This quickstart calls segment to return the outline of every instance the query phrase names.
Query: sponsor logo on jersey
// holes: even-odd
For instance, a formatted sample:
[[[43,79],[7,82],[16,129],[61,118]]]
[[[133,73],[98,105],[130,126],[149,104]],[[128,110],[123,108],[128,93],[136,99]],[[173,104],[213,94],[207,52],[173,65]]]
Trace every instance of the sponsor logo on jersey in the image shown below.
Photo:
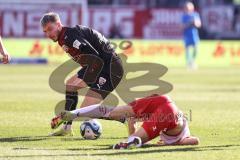
[[[100,77],[99,80],[99,85],[102,85],[106,83],[106,79],[102,77]]]
[[[73,47],[77,49],[79,49],[79,48],[81,44],[81,42],[78,42],[80,41],[76,39],[73,43]]]
[[[100,76],[99,81],[97,85],[100,90],[103,84],[104,85],[106,83],[106,79],[102,77],[101,78]]]

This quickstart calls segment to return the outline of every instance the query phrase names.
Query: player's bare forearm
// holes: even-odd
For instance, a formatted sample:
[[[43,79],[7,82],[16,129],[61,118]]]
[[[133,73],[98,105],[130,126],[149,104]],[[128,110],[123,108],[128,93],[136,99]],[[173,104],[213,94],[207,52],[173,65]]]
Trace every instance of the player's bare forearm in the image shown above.
[[[3,47],[3,43],[1,37],[0,35],[0,51],[1,55],[5,56],[3,55],[7,54],[7,52],[4,46]]]
[[[194,20],[194,25],[196,28],[200,28],[201,26],[201,21],[199,19],[195,19],[197,20]]]
[[[3,56],[0,60],[5,64],[9,63],[9,62],[11,58],[4,46],[0,35],[0,54]]]
[[[1,36],[0,39],[0,53],[1,55],[5,55],[5,51],[3,46]]]
[[[128,118],[127,123],[128,121],[128,130],[129,136],[133,134],[134,132],[135,134],[136,129],[135,125],[136,123],[135,119],[131,118]]]

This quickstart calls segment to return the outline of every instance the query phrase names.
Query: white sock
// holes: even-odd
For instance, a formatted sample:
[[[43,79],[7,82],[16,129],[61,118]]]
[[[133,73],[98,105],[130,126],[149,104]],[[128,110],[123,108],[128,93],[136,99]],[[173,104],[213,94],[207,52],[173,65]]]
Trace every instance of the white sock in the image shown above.
[[[77,119],[77,117],[83,117],[96,118],[100,118],[107,117],[109,112],[112,110],[113,110],[114,107],[111,107],[99,104],[95,104],[93,105],[87,106],[82,108],[71,111],[71,113],[75,114]]]
[[[142,146],[142,142],[140,137],[134,136],[130,136],[128,139],[127,143],[132,142],[135,138],[139,139],[139,141],[140,143],[135,146],[137,147],[141,147]]]

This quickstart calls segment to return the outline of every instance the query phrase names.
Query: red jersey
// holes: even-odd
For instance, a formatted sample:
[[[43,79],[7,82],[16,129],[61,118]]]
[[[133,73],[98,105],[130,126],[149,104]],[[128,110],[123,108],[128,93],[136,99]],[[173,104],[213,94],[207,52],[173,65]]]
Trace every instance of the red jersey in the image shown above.
[[[132,108],[136,115],[136,118],[140,118],[143,122],[142,128],[143,127],[147,133],[149,137],[149,140],[154,138],[159,135],[161,130],[167,131],[167,130],[175,128],[177,125],[178,120],[179,116],[179,110],[177,107],[169,97],[164,95],[154,95],[140,99],[139,99],[128,104],[133,107]]]

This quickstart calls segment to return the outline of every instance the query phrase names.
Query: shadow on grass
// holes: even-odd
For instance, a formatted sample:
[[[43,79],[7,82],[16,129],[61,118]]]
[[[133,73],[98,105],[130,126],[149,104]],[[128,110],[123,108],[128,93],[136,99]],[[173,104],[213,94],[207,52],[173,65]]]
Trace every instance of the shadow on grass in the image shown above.
[[[27,150],[31,151],[35,150],[42,151],[79,151],[94,150],[100,150],[98,151],[103,150],[108,150],[112,148],[108,145],[106,147],[102,148],[91,147],[77,148],[68,148],[64,149],[58,148],[29,148],[23,147],[13,148],[13,150]]]
[[[125,139],[128,137],[102,137],[98,140],[112,140],[117,139],[120,140]],[[71,138],[67,138],[64,140],[69,141],[80,141],[78,140],[82,141],[80,140],[86,140],[82,138],[73,137]],[[91,140],[90,140],[88,141],[93,141]]]
[[[24,142],[39,141],[55,139],[58,139],[64,141],[84,141],[82,140],[86,141],[85,139],[78,137],[80,138],[75,137],[71,137],[55,136],[56,137],[50,136],[25,136],[21,137],[14,137],[0,138],[0,142]],[[98,140],[116,139],[123,139],[127,137],[103,137]]]
[[[62,149],[64,150],[75,151],[82,150],[86,151],[91,150],[107,150],[109,152],[99,153],[91,153],[93,154],[85,153],[87,154],[82,153],[76,154],[77,153],[61,154],[48,154],[28,155],[12,155],[0,156],[0,158],[14,158],[41,157],[57,157],[84,156],[107,156],[126,155],[130,155],[155,153],[174,152],[192,152],[207,151],[226,150],[232,150],[236,149],[231,147],[240,147],[240,145],[223,145],[203,146],[178,146],[178,148],[177,149],[175,145],[174,148],[168,148],[171,146],[165,146],[149,145],[145,145],[144,148],[139,149],[123,150],[109,150],[109,148],[110,147],[100,148],[82,148],[80,149],[76,148]],[[51,150],[56,150],[54,149],[48,149]],[[106,145],[102,145],[100,146],[104,146]],[[25,149],[27,148],[22,148]]]
[[[21,142],[27,141],[25,142],[30,141],[38,141],[45,140],[49,138],[49,136],[26,136],[22,137],[14,137],[0,138],[0,142],[19,142],[23,141]]]
[[[77,141],[84,140],[83,138],[66,137],[60,136],[24,136],[22,137],[14,137],[0,138],[0,142],[25,142],[38,141],[42,141],[47,140],[56,139],[64,141],[74,141],[79,140]]]

